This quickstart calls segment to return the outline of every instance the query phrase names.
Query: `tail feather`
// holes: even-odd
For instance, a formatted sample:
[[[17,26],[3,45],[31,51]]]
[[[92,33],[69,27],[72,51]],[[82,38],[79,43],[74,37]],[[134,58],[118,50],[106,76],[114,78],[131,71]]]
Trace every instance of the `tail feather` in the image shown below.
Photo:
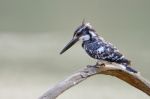
[[[131,61],[125,58],[121,58],[116,61],[118,63],[126,66],[130,66],[131,65]]]
[[[121,58],[123,59],[117,60],[117,62],[125,66],[127,71],[134,72],[132,73],[136,73],[139,72],[134,69],[130,67],[131,63],[131,61],[125,58]]]
[[[135,73],[139,72],[134,69],[128,66],[126,66],[126,70],[134,73]]]

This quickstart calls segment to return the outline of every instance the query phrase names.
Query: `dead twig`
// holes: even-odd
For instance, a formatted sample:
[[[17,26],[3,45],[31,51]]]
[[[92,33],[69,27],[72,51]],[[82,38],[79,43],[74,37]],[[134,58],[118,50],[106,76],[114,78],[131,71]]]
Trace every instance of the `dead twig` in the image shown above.
[[[61,82],[60,82],[53,87],[51,88],[42,95],[39,99],[56,99],[57,95],[58,96],[68,89],[74,86],[83,81],[89,77],[97,74],[102,74],[114,76],[124,81],[133,86],[142,91],[148,95],[150,96],[150,82],[149,82],[143,78],[140,74],[141,73],[133,73],[128,71],[124,69],[122,65],[117,64],[113,63],[112,64],[108,63],[104,63],[106,64],[102,66],[103,65],[98,64],[95,66],[87,66],[84,68],[73,74]]]

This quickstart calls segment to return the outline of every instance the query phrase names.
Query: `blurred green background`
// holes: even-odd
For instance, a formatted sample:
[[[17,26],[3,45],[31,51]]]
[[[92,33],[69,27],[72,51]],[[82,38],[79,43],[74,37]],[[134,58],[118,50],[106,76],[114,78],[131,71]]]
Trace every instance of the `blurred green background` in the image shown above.
[[[84,18],[93,25],[97,32],[107,40],[111,42],[120,49],[121,52],[132,61],[132,66],[141,72],[144,77],[150,80],[149,64],[150,64],[150,17],[150,0],[0,0],[0,80],[0,99],[35,99],[37,98],[50,87],[54,85],[68,76],[77,70],[88,64],[95,64],[96,61],[90,58],[84,51],[81,47],[81,42],[78,43],[64,54],[60,56],[59,53],[64,46],[71,38],[74,31],[81,23]],[[150,99],[147,95],[133,87],[122,81],[114,77],[103,75],[98,75],[93,77],[70,89],[57,98],[60,99],[121,99]]]

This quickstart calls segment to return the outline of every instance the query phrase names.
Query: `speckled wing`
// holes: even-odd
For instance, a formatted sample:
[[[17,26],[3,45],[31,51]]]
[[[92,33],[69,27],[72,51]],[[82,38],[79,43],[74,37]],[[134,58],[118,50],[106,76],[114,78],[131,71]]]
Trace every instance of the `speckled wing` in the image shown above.
[[[101,60],[104,60],[110,62],[115,62],[120,64],[129,65],[129,61],[126,59],[124,57],[119,51],[118,49],[111,44],[107,42],[105,42],[99,39],[99,40],[96,41],[92,43],[89,43],[84,46],[86,51],[88,54],[89,55],[93,58]]]

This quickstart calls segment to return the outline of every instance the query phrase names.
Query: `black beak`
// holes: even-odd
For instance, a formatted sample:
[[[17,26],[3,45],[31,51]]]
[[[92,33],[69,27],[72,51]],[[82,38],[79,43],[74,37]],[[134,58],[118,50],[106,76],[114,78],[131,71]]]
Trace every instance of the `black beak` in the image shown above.
[[[76,36],[75,38],[74,38],[64,47],[60,53],[61,54],[62,54],[71,47],[79,40]]]

